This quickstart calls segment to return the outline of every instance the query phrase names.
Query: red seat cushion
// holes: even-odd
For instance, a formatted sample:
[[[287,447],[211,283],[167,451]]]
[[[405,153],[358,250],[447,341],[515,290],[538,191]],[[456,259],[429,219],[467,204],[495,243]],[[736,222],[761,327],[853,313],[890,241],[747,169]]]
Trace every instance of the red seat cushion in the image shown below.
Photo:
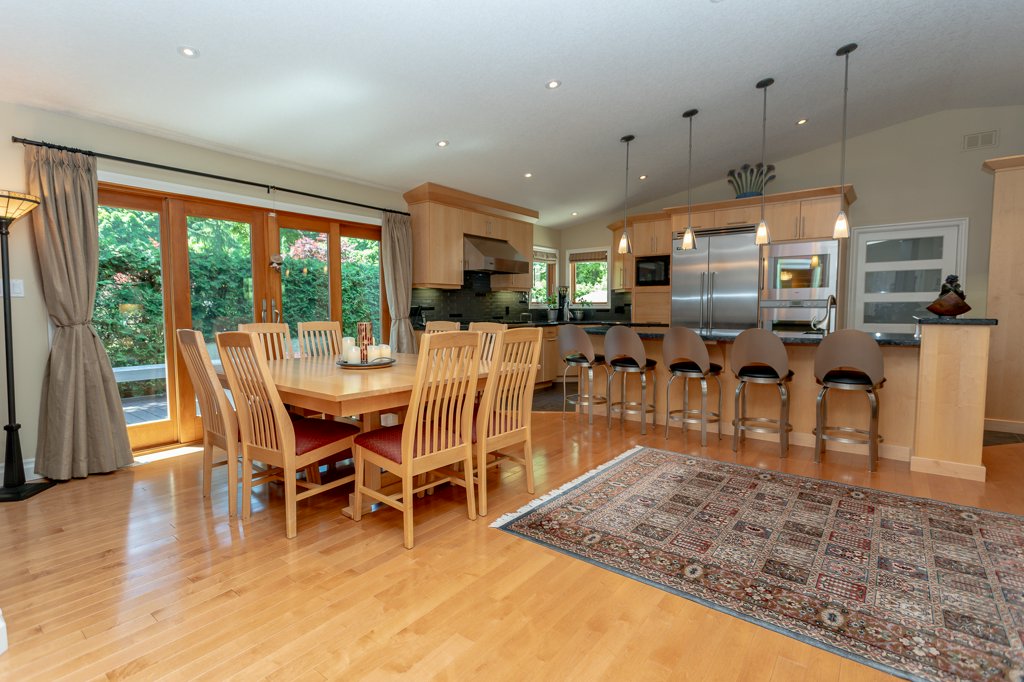
[[[359,434],[355,439],[355,444],[399,464],[403,461],[402,442],[403,424],[382,428]]]
[[[351,424],[325,419],[292,417],[292,423],[295,435],[295,445],[296,455],[301,455],[329,444],[355,436],[359,433],[359,428]]]

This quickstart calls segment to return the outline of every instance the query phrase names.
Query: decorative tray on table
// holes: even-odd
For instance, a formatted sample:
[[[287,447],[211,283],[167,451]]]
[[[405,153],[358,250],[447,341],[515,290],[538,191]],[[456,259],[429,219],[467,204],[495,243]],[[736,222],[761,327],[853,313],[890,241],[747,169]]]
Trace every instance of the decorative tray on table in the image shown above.
[[[346,369],[354,369],[358,370],[373,369],[388,367],[392,365],[396,362],[396,358],[386,358],[382,357],[365,363],[349,363],[340,358],[335,363],[340,367]]]

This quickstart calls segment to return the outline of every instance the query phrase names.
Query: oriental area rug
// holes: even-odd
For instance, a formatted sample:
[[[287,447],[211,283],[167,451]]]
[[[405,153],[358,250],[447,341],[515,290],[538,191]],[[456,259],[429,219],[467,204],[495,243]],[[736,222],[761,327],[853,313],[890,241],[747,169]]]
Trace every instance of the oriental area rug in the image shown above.
[[[492,525],[513,534],[903,678],[915,680],[1022,681],[1024,675],[1024,517],[966,507],[648,448],[636,448]]]

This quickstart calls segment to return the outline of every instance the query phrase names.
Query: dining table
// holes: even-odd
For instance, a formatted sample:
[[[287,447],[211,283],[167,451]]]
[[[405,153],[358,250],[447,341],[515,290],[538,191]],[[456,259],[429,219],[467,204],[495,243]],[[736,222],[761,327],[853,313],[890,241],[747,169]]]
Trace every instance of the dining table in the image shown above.
[[[381,413],[395,412],[401,417],[409,403],[416,377],[417,354],[393,353],[394,364],[364,368],[339,366],[334,356],[300,357],[268,361],[269,373],[284,404],[319,413],[339,417],[359,416],[364,431],[379,427]],[[382,471],[372,468],[367,469],[365,485],[387,492],[393,483],[382,476]],[[488,368],[487,363],[481,363],[477,381],[486,379]],[[351,516],[351,496],[349,505],[342,510],[345,515]],[[369,500],[364,511],[370,511]]]

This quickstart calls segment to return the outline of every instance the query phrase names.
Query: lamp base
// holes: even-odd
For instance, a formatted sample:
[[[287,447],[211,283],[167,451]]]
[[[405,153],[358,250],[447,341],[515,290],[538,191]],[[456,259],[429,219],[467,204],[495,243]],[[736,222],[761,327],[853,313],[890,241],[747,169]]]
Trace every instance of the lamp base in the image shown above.
[[[25,483],[19,486],[10,488],[0,488],[0,503],[5,502],[15,502],[25,500],[55,485],[58,482],[49,480],[44,480]]]

